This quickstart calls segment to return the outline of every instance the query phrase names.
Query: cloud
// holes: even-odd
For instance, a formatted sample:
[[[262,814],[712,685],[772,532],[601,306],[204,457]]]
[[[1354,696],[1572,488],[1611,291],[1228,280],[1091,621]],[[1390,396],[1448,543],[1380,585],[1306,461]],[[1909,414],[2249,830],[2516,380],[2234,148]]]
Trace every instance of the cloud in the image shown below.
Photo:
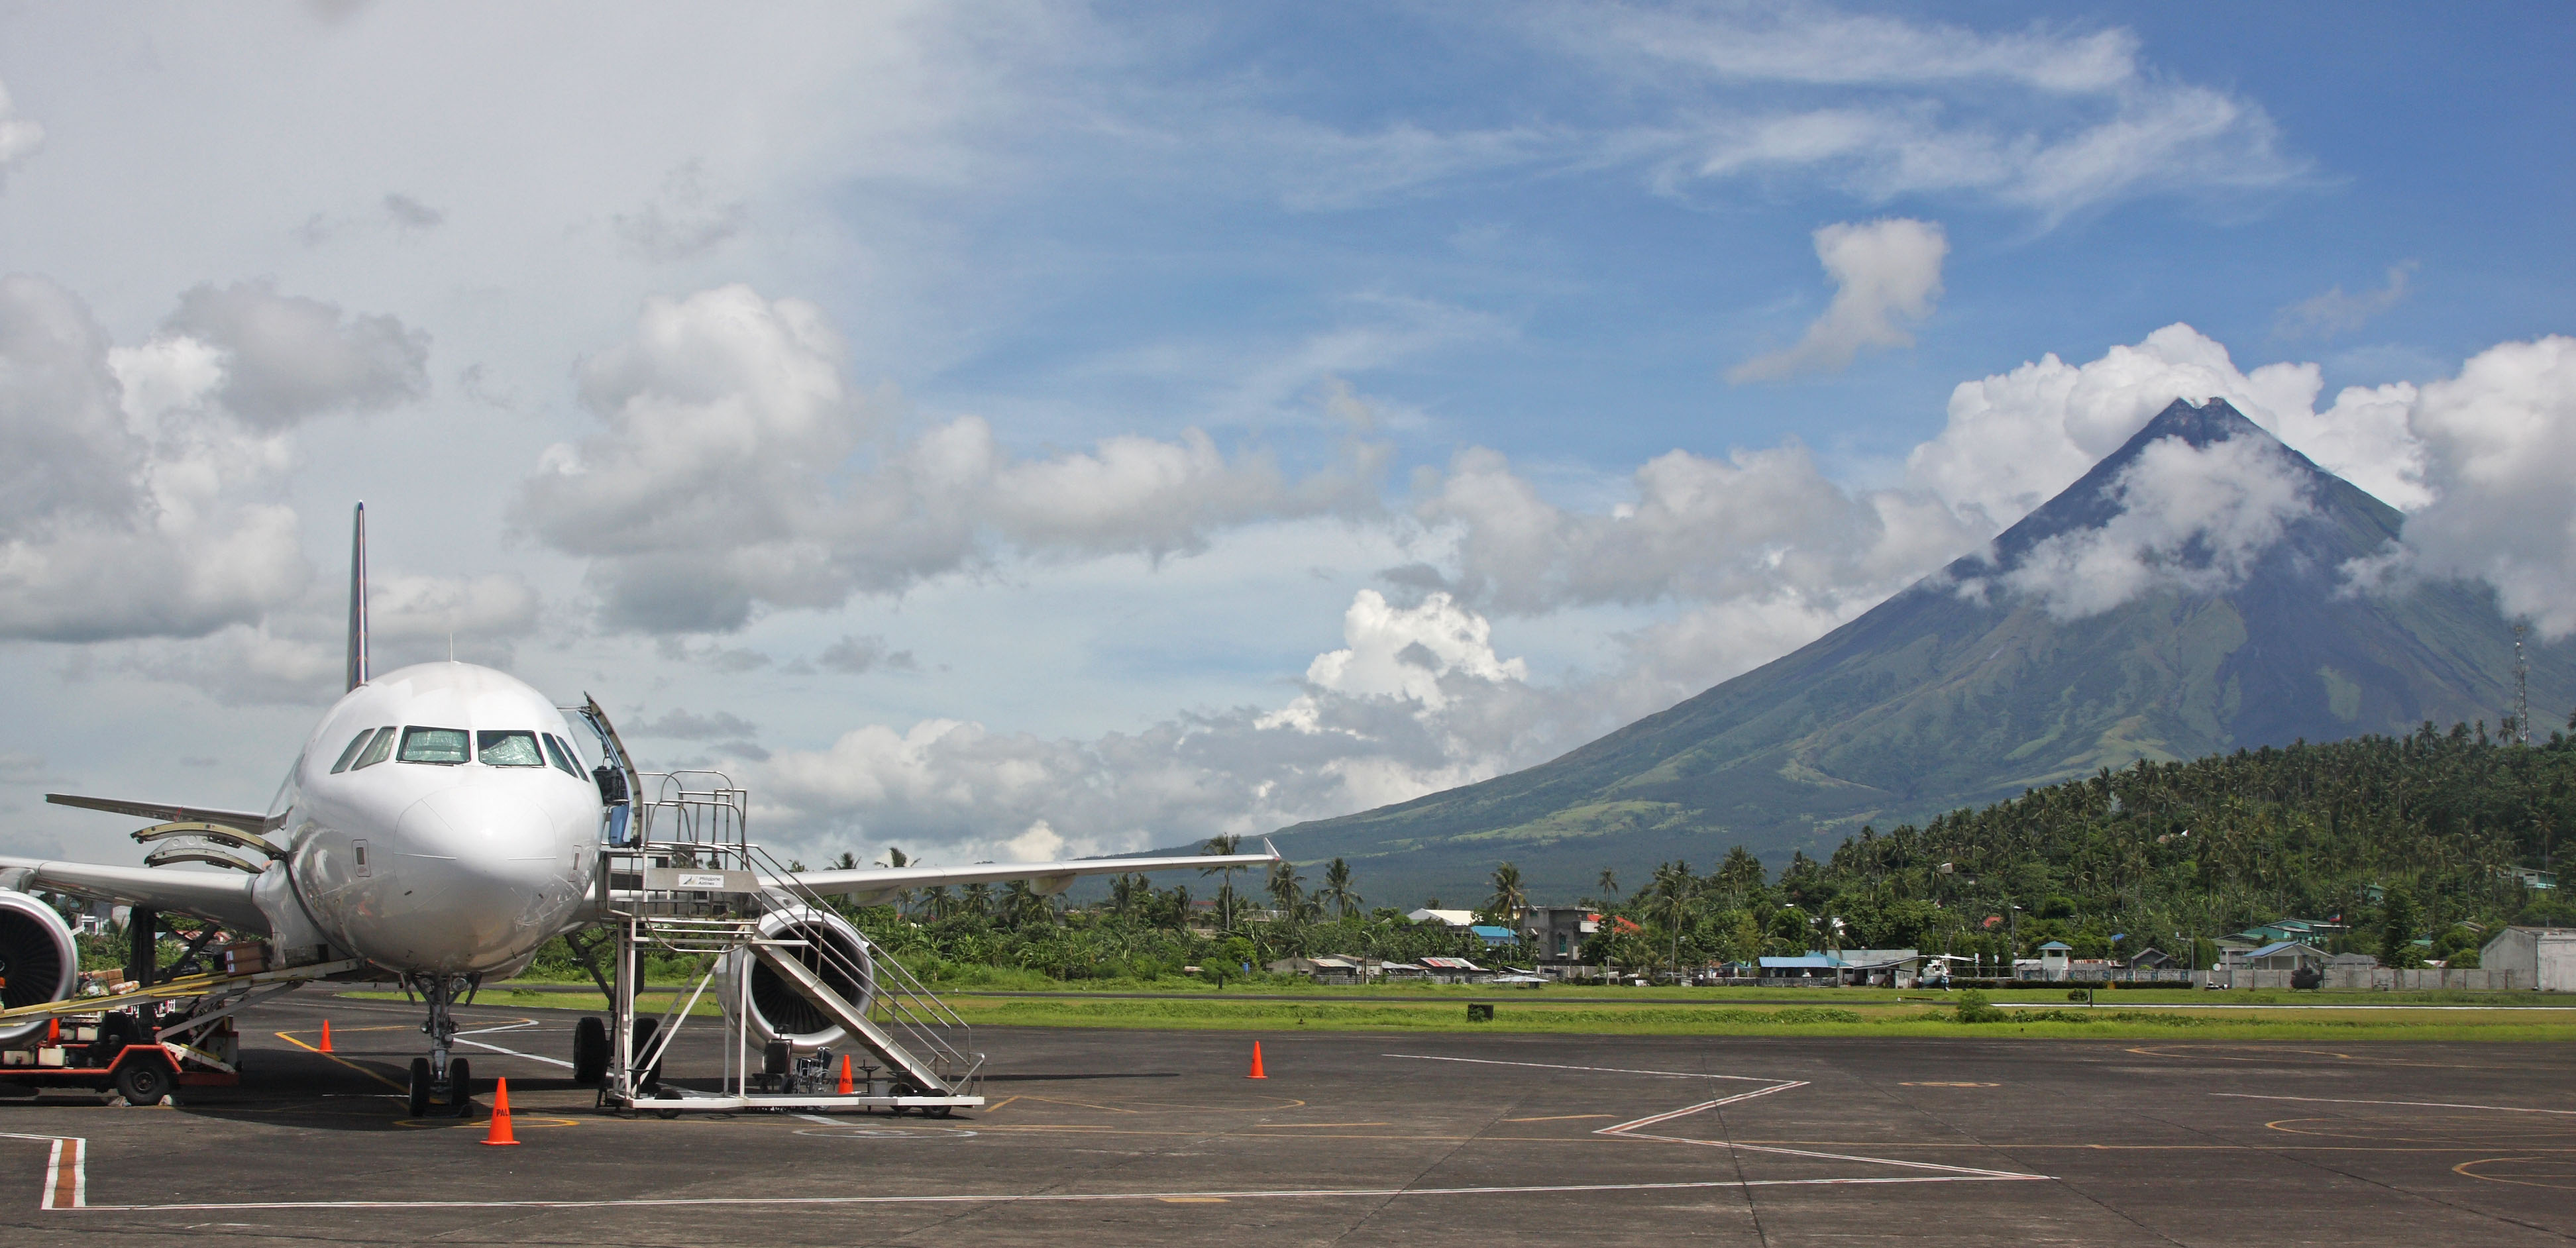
[[[2281,537],[2290,521],[2313,510],[2304,469],[2269,440],[2246,435],[2197,448],[2178,438],[2162,438],[2141,448],[2136,460],[2105,486],[2105,493],[2120,509],[2101,526],[2053,535],[2027,550],[1999,579],[2012,591],[2037,598],[2052,616],[2066,621],[2100,614],[2153,589],[2168,587],[2205,595],[2242,585],[2258,557]]]
[[[824,668],[849,674],[862,674],[880,667],[894,671],[918,671],[918,662],[910,650],[889,651],[885,639],[878,635],[844,635],[819,654],[814,661]]]
[[[1811,372],[1838,371],[1849,366],[1863,347],[1909,347],[1913,340],[1897,323],[1924,320],[1941,293],[1941,269],[1949,245],[1940,224],[1892,217],[1860,224],[1844,223],[1822,227],[1813,234],[1816,253],[1838,290],[1826,312],[1810,325],[1797,345],[1749,360],[1727,373],[1729,381],[1773,380]]]
[[[1617,149],[1651,156],[1657,182],[1678,192],[1697,182],[1794,175],[1820,179],[1873,202],[1914,194],[1962,194],[2037,213],[2050,224],[2081,210],[2146,194],[2227,195],[2294,185],[2306,177],[2306,163],[2281,153],[2276,126],[2259,106],[2227,92],[2152,70],[2140,62],[2138,38],[2128,30],[1976,32],[1962,27],[1798,5],[1671,9],[1636,7],[1550,16],[1539,27],[1553,42],[1588,54],[1619,74],[1628,93],[1668,100],[1670,115],[1618,137]],[[1814,105],[1780,107],[1782,94],[1823,97]]]
[[[398,229],[409,231],[425,231],[436,227],[444,222],[446,216],[443,212],[407,195],[389,192],[383,197],[382,206],[386,216]]]
[[[2576,631],[2576,493],[2568,489],[2566,465],[2576,461],[2576,338],[2556,335],[2495,346],[2467,361],[2456,377],[2427,384],[2406,404],[2412,429],[2423,439],[2430,502],[2409,516],[2399,548],[2381,566],[2352,569],[2366,584],[2414,575],[2475,578],[2494,587],[2507,614],[2530,619],[2544,638],[2557,639]]]
[[[2382,288],[2347,295],[2339,283],[2325,292],[2282,309],[2275,317],[2273,334],[2286,339],[2328,339],[2352,331],[2401,302],[2407,294],[2411,272],[2418,266],[2410,260],[2389,267],[2386,282]]]
[[[228,287],[200,286],[182,295],[179,309],[163,325],[163,337],[184,337],[221,350],[225,379],[217,393],[225,406],[255,427],[277,429],[323,412],[376,410],[427,394],[426,362],[430,337],[389,315],[352,315],[329,303],[281,294],[265,281],[238,283]]]
[[[1908,454],[1906,479],[1988,532],[1998,532],[2077,480],[2174,400],[2221,398],[2319,465],[2402,510],[2430,500],[2423,483],[2424,449],[2406,421],[2413,387],[2346,388],[2326,411],[2315,410],[2323,375],[2314,363],[2276,363],[2238,371],[2224,346],[2181,323],[2158,330],[2134,346],[2121,345],[2078,367],[2054,356],[1953,388],[1943,431]]]
[[[4,83],[0,83],[0,186],[4,186],[8,172],[42,147],[45,139],[44,127],[33,120],[19,116],[16,112]]]
[[[1171,440],[1117,435],[1084,450],[1024,460],[1005,449],[984,419],[966,415],[903,438],[891,419],[844,381],[841,341],[813,306],[732,286],[647,303],[636,338],[584,361],[582,399],[608,428],[579,444],[552,447],[513,507],[514,521],[557,549],[593,560],[589,575],[612,625],[664,632],[731,630],[747,622],[756,604],[829,609],[858,593],[895,593],[934,576],[989,567],[1004,550],[1035,560],[1137,553],[1158,559],[1197,552],[1211,531],[1243,523],[1373,505],[1375,451],[1354,444],[1344,464],[1292,482],[1262,453],[1226,455],[1194,428]]]
[[[300,552],[294,514],[278,500],[291,455],[284,441],[243,426],[207,401],[223,373],[201,351],[116,351],[77,298],[43,277],[0,277],[0,636],[65,641],[202,634],[249,620],[303,592],[311,572]]]
[[[641,719],[621,730],[621,735],[696,740],[723,738],[752,739],[758,736],[758,726],[727,712],[701,715],[675,708],[654,719]]]
[[[1969,549],[1992,532],[1963,522],[1926,492],[1907,490],[1854,491],[1824,477],[1805,447],[1792,443],[1715,458],[1678,450],[1658,456],[1635,471],[1627,498],[1604,511],[1572,512],[1550,503],[1497,452],[1471,447],[1433,481],[1413,513],[1435,533],[1455,541],[1446,561],[1455,572],[1435,579],[1481,608],[1524,615],[1589,604],[1796,598],[1831,612],[1854,595],[1874,600]]]
[[[615,216],[617,234],[635,255],[658,264],[688,260],[713,250],[741,233],[747,218],[746,206],[740,202],[716,202],[708,187],[702,163],[692,160],[673,169],[666,177],[658,195],[634,213]]]

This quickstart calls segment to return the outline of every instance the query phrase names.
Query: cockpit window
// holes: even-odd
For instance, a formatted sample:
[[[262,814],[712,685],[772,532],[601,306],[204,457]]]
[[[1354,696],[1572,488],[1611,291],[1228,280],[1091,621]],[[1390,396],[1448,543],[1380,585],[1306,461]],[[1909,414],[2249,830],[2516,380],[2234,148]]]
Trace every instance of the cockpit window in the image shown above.
[[[554,765],[568,774],[580,779],[584,775],[575,762],[571,759],[568,748],[560,739],[551,734],[546,734],[543,738],[547,753]]]
[[[332,774],[338,774],[347,770],[360,751],[372,738],[377,729],[370,728],[364,730],[351,740],[330,770]]]
[[[376,730],[373,741],[357,759],[350,770],[363,769],[382,762],[392,753],[397,734],[394,726],[386,726]]]
[[[478,732],[478,758],[483,764],[492,766],[539,767],[546,765],[533,732],[485,730]]]
[[[427,727],[408,727],[403,731],[399,758],[401,762],[448,765],[461,764],[469,760],[469,735],[465,730]]]

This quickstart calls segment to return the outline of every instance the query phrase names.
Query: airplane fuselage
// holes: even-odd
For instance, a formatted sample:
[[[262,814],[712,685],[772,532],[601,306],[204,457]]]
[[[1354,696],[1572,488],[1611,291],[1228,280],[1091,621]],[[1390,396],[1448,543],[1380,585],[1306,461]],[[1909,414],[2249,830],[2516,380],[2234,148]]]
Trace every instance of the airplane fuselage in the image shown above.
[[[334,947],[393,970],[451,976],[510,971],[525,964],[543,942],[574,924],[584,907],[602,824],[602,796],[575,752],[569,723],[550,701],[512,676],[487,668],[455,662],[414,665],[370,680],[335,703],[306,742],[283,795],[288,874],[296,901]]]

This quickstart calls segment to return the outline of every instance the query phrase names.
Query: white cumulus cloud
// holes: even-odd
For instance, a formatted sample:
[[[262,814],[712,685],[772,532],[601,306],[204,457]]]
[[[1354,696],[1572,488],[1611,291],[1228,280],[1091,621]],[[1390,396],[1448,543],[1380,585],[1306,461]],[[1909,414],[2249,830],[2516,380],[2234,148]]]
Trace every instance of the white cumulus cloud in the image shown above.
[[[41,124],[16,113],[5,84],[0,82],[0,184],[5,184],[6,176],[10,169],[35,153],[44,144],[45,130]]]
[[[1832,224],[1814,232],[1816,254],[1838,290],[1828,308],[1793,346],[1749,360],[1729,372],[1729,381],[1767,380],[1848,367],[1863,348],[1911,346],[1913,339],[1899,324],[1927,318],[1941,291],[1941,269],[1949,245],[1940,225],[1901,217],[1861,223]]]
[[[2106,486],[2105,492],[2121,509],[2100,526],[2049,536],[2022,554],[2000,579],[2012,591],[2037,598],[2058,619],[2080,619],[2105,612],[2155,588],[2169,587],[2206,595],[2243,584],[2259,556],[2281,537],[2290,521],[2312,509],[2304,469],[2270,442],[2249,434],[2196,448],[2179,438],[2162,438],[2141,448],[2135,460]]]
[[[740,627],[757,606],[834,607],[856,593],[895,593],[938,574],[989,567],[1003,551],[1040,559],[1139,553],[1158,558],[1199,551],[1212,530],[1251,521],[1372,505],[1378,448],[1352,443],[1342,465],[1293,482],[1261,453],[1226,454],[1197,429],[1167,440],[1123,434],[1088,449],[1026,459],[1006,449],[985,419],[965,415],[905,436],[879,404],[858,393],[842,375],[843,343],[812,305],[732,286],[647,303],[635,338],[589,359],[582,368],[582,397],[607,428],[577,445],[557,445],[520,492],[516,520],[555,548],[588,558],[611,623],[657,631],[714,631]]]

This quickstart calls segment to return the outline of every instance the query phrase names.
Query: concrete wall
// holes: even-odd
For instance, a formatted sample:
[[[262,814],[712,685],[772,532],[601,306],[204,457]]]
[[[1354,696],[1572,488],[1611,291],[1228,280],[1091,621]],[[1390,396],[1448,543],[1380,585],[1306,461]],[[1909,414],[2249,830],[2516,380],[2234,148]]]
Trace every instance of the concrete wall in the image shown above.
[[[2425,990],[2442,989],[2492,991],[2531,990],[2535,982],[2528,972],[2501,970],[2434,968],[2407,971],[2388,968],[2341,967],[2324,970],[2323,989],[2383,990]],[[2293,970],[2222,970],[2204,973],[2206,980],[2222,988],[2251,989],[2290,989]]]

